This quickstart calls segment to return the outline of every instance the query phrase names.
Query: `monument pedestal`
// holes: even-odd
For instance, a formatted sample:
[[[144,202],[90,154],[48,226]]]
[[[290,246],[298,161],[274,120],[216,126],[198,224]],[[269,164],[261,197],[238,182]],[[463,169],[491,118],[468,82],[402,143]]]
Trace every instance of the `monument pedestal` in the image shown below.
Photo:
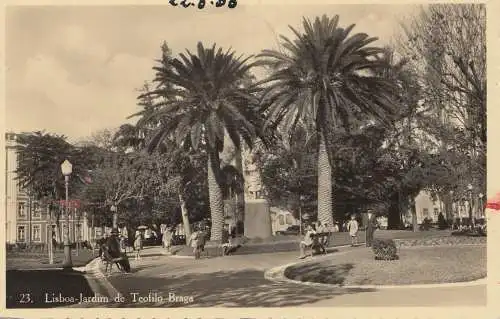
[[[263,238],[272,237],[272,229],[271,220],[268,201],[264,199],[254,199],[252,200],[246,200],[245,203],[244,230],[244,236],[248,238],[257,238],[255,237]]]

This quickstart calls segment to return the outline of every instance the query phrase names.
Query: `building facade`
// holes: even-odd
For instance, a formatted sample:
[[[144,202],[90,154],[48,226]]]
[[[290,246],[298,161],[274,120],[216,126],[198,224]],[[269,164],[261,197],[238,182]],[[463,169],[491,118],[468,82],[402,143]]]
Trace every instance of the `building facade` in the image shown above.
[[[16,149],[16,134],[9,132],[5,134],[6,143],[5,150],[6,157],[5,166],[5,201],[4,205],[6,240],[7,244],[22,243],[30,244],[45,243],[50,240],[51,233],[58,242],[61,242],[66,227],[69,227],[70,232],[70,238],[71,242],[89,240],[91,233],[85,213],[75,209],[70,210],[70,215],[69,226],[67,224],[63,214],[60,214],[60,220],[58,224],[55,217],[50,215],[47,205],[35,200],[26,189],[22,189],[16,179],[16,171],[18,164],[18,159]]]

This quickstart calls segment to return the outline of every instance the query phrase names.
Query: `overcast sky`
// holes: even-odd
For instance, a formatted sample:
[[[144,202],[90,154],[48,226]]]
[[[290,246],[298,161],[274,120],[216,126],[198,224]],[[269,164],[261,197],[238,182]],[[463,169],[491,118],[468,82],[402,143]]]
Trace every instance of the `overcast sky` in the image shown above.
[[[87,136],[98,130],[117,127],[127,121],[127,116],[137,111],[136,101],[137,89],[147,80],[152,80],[154,60],[159,57],[161,41],[165,40],[176,54],[186,48],[193,49],[199,39],[208,45],[214,42],[225,48],[231,47],[241,54],[255,54],[264,48],[276,47],[276,38],[278,34],[290,35],[288,24],[300,29],[302,16],[310,17],[339,14],[341,26],[356,23],[355,31],[379,37],[381,43],[389,43],[399,30],[399,21],[416,10],[414,6],[404,5],[260,5],[244,6],[240,5],[235,9],[206,9],[202,11],[165,6],[64,7],[8,7],[6,13],[6,63],[7,67],[6,104],[6,130],[23,131],[43,130],[69,136],[73,140]]]

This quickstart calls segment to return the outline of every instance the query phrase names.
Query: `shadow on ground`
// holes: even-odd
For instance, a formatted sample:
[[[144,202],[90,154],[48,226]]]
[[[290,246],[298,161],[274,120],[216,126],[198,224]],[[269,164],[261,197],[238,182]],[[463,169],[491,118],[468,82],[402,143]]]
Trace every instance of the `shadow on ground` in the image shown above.
[[[116,288],[123,293],[127,300],[122,304],[106,305],[110,307],[211,307],[215,306],[236,307],[288,307],[311,303],[341,295],[375,291],[371,289],[346,289],[331,287],[313,287],[281,282],[272,282],[265,279],[262,271],[247,269],[239,271],[222,271],[202,274],[190,273],[174,277],[152,278],[144,277],[140,278],[132,277],[124,278],[115,284]],[[163,301],[150,302],[146,303],[133,302],[130,293],[136,292],[143,296],[148,296],[148,292],[163,297]],[[174,294],[179,297],[193,297],[193,301],[185,303],[169,300],[169,294]],[[135,287],[135,290],[126,292],[125,288],[120,289],[120,283],[125,283],[129,287]]]
[[[336,265],[330,265],[326,266],[323,262],[311,262],[311,263],[288,267],[284,273],[285,277],[295,280],[307,282],[313,282],[343,285],[348,274],[354,267],[354,263],[347,263]]]
[[[48,308],[66,306],[78,303],[80,294],[85,297],[93,296],[93,292],[90,287],[82,272],[74,271],[50,270],[20,271],[10,270],[6,272],[6,304],[7,308]],[[55,298],[60,295],[66,297],[74,299],[72,300],[68,299],[60,302]]]

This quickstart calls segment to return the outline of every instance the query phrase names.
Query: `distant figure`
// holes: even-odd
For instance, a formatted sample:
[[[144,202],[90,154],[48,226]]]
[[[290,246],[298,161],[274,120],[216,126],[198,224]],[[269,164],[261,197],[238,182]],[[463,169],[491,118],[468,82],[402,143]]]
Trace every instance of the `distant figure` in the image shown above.
[[[351,237],[351,246],[353,246],[353,247],[358,244],[358,234],[359,226],[354,214],[352,215],[351,216],[351,220],[348,222],[347,227],[348,230]]]
[[[199,245],[202,243],[203,239],[203,233],[201,233],[197,227],[196,227],[190,237],[188,243],[193,249],[193,253],[195,257],[195,259],[199,259],[201,256],[201,249],[202,245]]]
[[[135,234],[134,245],[134,249],[136,252],[135,256],[135,260],[140,260],[141,258],[140,253],[143,247],[143,243],[142,234],[140,230],[136,230]]]
[[[333,228],[333,232],[339,232],[339,226],[337,222],[334,222]]]
[[[231,235],[228,228],[229,228],[227,224],[224,224],[221,241],[222,247],[222,254],[223,256],[227,255],[229,251],[231,248]]]
[[[365,227],[366,234],[366,245],[367,247],[371,247],[373,239],[374,233],[377,227],[377,223],[375,213],[374,215],[373,210],[369,209],[366,215],[366,222],[364,223]]]
[[[162,239],[163,243],[163,247],[167,249],[167,250],[169,253],[172,245],[173,231],[172,229],[166,228],[163,234]]]
[[[316,233],[311,224],[309,224],[306,229],[306,233],[304,236],[304,240],[300,242],[300,257],[298,258],[302,259],[306,257],[305,252],[305,248],[309,248],[312,247],[313,243],[313,237]]]
[[[326,253],[326,249],[325,248],[327,245],[328,240],[328,236],[329,230],[328,232],[327,224],[322,225],[321,222],[318,222],[318,224],[317,233],[321,233],[323,234],[322,236],[318,238],[322,252],[322,253]]]

